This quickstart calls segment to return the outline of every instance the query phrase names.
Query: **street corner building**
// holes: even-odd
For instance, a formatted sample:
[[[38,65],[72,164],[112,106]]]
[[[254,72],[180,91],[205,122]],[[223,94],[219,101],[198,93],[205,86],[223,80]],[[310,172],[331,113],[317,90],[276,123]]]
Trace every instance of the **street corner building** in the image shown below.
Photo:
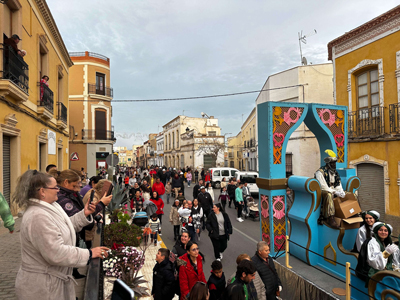
[[[69,69],[73,64],[45,0],[10,0],[0,6],[0,27],[3,37],[0,43],[0,154],[0,190],[4,195],[8,202],[14,215],[18,212],[18,207],[9,201],[15,189],[18,176],[28,169],[36,169],[44,172],[47,164],[56,164],[60,170],[68,167],[68,138],[69,134],[68,119],[68,81]],[[26,56],[22,55],[22,50],[26,50]]]
[[[113,90],[110,86],[110,59],[100,54],[86,51],[84,52],[73,52],[69,53],[74,64],[70,71],[69,97],[70,113],[70,137],[69,141],[70,153],[76,155],[71,162],[71,168],[81,170],[82,167],[91,176],[96,175],[99,168],[103,167],[107,168],[106,157],[112,153],[115,140],[113,127],[111,123],[112,113],[112,108],[111,101],[113,98]]]
[[[399,234],[400,219],[399,194],[400,162],[397,154],[400,147],[399,109],[400,97],[400,5],[354,29],[349,28],[348,32],[332,41],[328,45],[328,54],[334,65],[334,98],[335,104],[348,106],[349,116],[349,140],[348,147],[349,167],[357,169],[357,175],[361,181],[359,192],[361,209],[376,210],[381,214],[381,219],[393,225],[395,229],[394,235]]]

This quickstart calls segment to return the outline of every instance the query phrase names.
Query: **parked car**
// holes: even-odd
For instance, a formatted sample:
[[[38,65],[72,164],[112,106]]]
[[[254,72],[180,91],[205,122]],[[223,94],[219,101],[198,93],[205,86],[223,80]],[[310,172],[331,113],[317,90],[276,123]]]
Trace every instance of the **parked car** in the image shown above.
[[[260,177],[258,176],[260,175],[256,172],[248,171],[239,171],[235,173],[236,180],[239,180],[244,183],[247,182],[250,193],[258,196],[259,192],[259,189],[256,183],[256,178]]]
[[[234,168],[224,167],[219,167],[217,168],[210,168],[211,183],[213,187],[219,189],[221,186],[221,182],[224,177],[227,181],[229,181],[229,178],[234,177],[235,177],[236,172],[240,171]]]

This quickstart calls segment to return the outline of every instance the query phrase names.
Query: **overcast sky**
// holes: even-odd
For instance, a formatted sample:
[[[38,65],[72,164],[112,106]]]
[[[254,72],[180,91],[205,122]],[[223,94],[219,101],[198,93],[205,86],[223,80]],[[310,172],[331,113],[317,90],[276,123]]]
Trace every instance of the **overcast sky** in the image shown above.
[[[396,6],[399,1],[387,0],[378,2],[374,0],[330,1],[305,0],[267,1],[246,0],[241,1],[231,0],[183,0],[175,1],[163,0],[129,1],[115,0],[111,1],[97,0],[47,0],[69,52],[88,51],[103,54],[111,59],[111,86],[114,90],[114,100],[169,98],[198,96],[260,90],[268,77],[273,74],[300,65],[298,32],[308,33],[316,29],[318,33],[307,38],[307,45],[303,45],[303,55],[314,64],[328,62],[327,44],[332,40]],[[245,119],[254,107],[257,93],[243,96],[164,102],[113,103],[113,121],[117,138],[116,146],[126,146],[130,148],[133,144],[142,144],[148,134],[161,131],[164,124],[181,114],[199,118],[202,111],[218,118],[223,133],[237,134],[242,124],[242,113]],[[122,134],[135,135],[129,139],[120,138]]]

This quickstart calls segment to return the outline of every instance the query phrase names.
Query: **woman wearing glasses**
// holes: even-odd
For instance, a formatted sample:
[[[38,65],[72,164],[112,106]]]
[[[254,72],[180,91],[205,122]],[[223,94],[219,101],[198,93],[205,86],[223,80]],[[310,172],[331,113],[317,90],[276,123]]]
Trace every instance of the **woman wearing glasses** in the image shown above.
[[[206,284],[206,280],[203,269],[203,259],[201,255],[199,255],[199,247],[196,242],[188,241],[186,248],[188,252],[179,258],[187,264],[181,266],[179,270],[179,277],[180,289],[181,293],[180,298],[182,300],[187,296],[197,282],[202,282]]]
[[[53,170],[49,173],[56,179],[59,188],[58,195],[57,193],[58,198],[57,202],[64,210],[69,217],[71,217],[78,213],[84,208],[84,204],[82,198],[80,194],[81,184],[81,178],[79,173],[71,169],[67,169],[62,171],[57,171]],[[85,231],[91,231],[96,223],[92,222],[81,230],[76,232],[76,246],[79,246],[79,239],[85,240]],[[112,196],[107,197],[103,197],[96,206],[95,211],[93,215],[94,216],[102,211],[104,207],[108,205],[111,200]],[[85,277],[79,273],[77,269],[73,269],[73,275],[75,279],[79,279]]]
[[[93,222],[92,214],[95,210],[95,206],[87,203],[82,210],[70,218],[57,202],[57,193],[59,189],[55,179],[49,175],[33,170],[27,170],[18,180],[15,194],[13,196],[13,200],[20,208],[25,210],[21,225],[20,235],[21,241],[21,265],[16,278],[16,292],[18,300],[39,299],[62,299],[75,300],[74,281],[72,277],[72,267],[83,267],[88,264],[92,258],[106,258],[109,249],[105,247],[97,247],[90,250],[75,247],[76,239],[75,231],[79,231],[85,226]]]

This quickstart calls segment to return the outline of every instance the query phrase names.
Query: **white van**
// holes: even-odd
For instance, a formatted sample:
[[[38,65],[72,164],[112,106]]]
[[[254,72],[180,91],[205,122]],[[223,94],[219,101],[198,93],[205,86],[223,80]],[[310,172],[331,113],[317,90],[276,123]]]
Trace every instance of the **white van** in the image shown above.
[[[247,185],[251,194],[257,194],[258,196],[259,190],[259,189],[256,183],[256,178],[260,177],[258,176],[260,175],[256,172],[255,172],[247,171],[249,172],[243,171],[239,171],[235,173],[236,180],[240,180],[240,182],[246,182],[249,184]]]
[[[208,169],[210,170],[211,183],[213,187],[218,189],[221,188],[221,182],[224,177],[227,182],[228,182],[230,178],[235,177],[235,174],[240,171],[234,168],[224,167],[220,167],[216,168],[212,168]]]

